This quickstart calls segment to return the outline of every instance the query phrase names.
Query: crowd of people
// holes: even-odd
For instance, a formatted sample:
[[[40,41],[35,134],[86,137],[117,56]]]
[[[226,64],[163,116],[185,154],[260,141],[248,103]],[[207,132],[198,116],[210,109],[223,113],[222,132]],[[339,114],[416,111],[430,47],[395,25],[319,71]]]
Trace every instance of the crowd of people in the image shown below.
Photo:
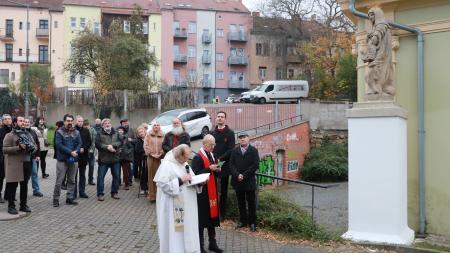
[[[250,145],[248,133],[243,132],[238,134],[239,145],[236,146],[234,131],[226,125],[226,113],[220,110],[215,117],[216,128],[202,138],[202,146],[197,153],[193,153],[190,147],[190,137],[179,118],[174,118],[172,122],[172,130],[165,134],[157,121],[149,127],[145,123],[135,129],[131,128],[127,119],[121,119],[119,127],[113,128],[110,118],[96,119],[93,126],[80,115],[75,116],[68,114],[64,115],[63,120],[56,122],[56,126],[53,146],[56,163],[56,174],[53,195],[53,207],[59,207],[61,190],[66,190],[66,205],[78,205],[77,198],[90,198],[86,192],[86,182],[97,187],[97,201],[105,201],[105,176],[109,170],[112,176],[110,195],[113,200],[120,200],[119,189],[129,190],[133,183],[139,181],[140,194],[146,194],[149,201],[156,204],[160,252],[205,252],[204,231],[206,227],[209,242],[208,249],[214,252],[222,252],[217,243],[215,229],[226,216],[228,189],[230,182],[236,193],[240,215],[240,221],[236,228],[248,228],[252,231],[256,231],[256,213],[255,202],[256,180],[255,175],[259,162],[259,155],[257,149]],[[38,167],[41,168],[42,179],[48,179],[46,158],[51,146],[49,142],[47,125],[44,118],[38,117],[32,127],[30,120],[22,116],[13,117],[4,113],[0,130],[0,203],[7,201],[9,214],[18,214],[16,207],[16,191],[20,184],[19,212],[32,212],[27,203],[28,193],[28,182],[31,177],[33,196],[42,197],[39,185]],[[195,175],[209,173],[209,179],[199,184],[190,184]],[[97,159],[98,163],[96,183],[94,181],[94,167]],[[6,182],[3,196],[3,182]]]

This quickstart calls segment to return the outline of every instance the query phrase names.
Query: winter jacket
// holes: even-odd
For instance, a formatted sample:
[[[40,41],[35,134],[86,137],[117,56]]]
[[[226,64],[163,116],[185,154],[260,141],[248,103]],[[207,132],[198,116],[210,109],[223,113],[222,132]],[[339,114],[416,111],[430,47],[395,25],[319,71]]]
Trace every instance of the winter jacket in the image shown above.
[[[233,187],[236,191],[249,191],[256,190],[256,178],[255,174],[257,169],[259,165],[260,160],[258,151],[254,146],[249,145],[244,155],[242,154],[240,146],[234,148],[231,154],[229,164],[232,177],[231,183]],[[244,178],[243,180],[239,182],[238,177],[239,174],[242,174]]]
[[[78,161],[78,157],[73,158],[71,154],[72,151],[76,151],[79,154],[82,143],[79,131],[74,128],[68,129],[64,126],[57,130],[55,135],[55,139],[57,156],[57,160],[60,161],[70,162],[72,163]]]
[[[169,131],[165,136],[162,144],[162,148],[164,152],[164,153],[168,153],[171,150],[177,146],[178,146],[181,144],[188,144],[186,145],[190,146],[190,137],[188,133],[184,131],[178,136],[174,135],[172,131]],[[176,138],[176,142],[174,145],[175,140]]]
[[[225,163],[221,169],[219,176],[226,176],[230,175],[229,162],[230,156],[232,151],[235,147],[235,135],[233,130],[232,130],[226,125],[223,130],[219,130],[217,126],[213,132],[211,132],[215,139],[216,145],[214,148],[213,153],[216,158],[221,161],[225,161]]]
[[[120,153],[121,143],[118,135],[114,129],[111,129],[111,133],[107,133],[103,128],[97,135],[95,139],[95,143],[96,147],[98,150],[98,159],[99,163],[112,163],[119,162],[120,160]],[[107,148],[108,145],[112,145],[116,152],[110,152]]]
[[[144,142],[144,144],[145,154],[149,157],[151,156],[155,158],[162,158],[161,156],[163,153],[163,149],[162,145],[164,138],[164,133],[161,131],[157,132],[151,131],[146,135]]]

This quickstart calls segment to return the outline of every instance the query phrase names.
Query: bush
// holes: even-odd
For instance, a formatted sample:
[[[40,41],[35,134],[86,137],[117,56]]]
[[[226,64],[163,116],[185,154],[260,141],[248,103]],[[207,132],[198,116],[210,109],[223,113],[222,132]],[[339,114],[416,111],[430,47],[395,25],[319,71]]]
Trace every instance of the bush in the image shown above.
[[[327,241],[332,239],[332,236],[322,228],[312,222],[310,214],[302,209],[298,206],[278,196],[270,190],[264,190],[259,192],[258,196],[257,211],[257,226],[268,230],[290,236],[295,239],[310,239],[322,241]],[[235,192],[230,189],[228,206],[227,217],[236,221],[239,221],[239,214]]]
[[[328,141],[324,141],[321,147],[313,148],[309,154],[305,158],[304,167],[301,176],[303,180],[308,181],[318,181],[327,182],[344,181],[348,180],[348,154],[347,143],[341,144],[333,144]]]

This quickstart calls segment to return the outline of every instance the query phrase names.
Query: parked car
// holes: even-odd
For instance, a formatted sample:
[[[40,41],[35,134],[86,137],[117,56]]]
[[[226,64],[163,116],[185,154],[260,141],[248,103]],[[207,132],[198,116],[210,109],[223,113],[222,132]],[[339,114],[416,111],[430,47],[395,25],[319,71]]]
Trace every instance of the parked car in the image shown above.
[[[199,109],[178,109],[165,112],[160,114],[156,117],[148,124],[150,128],[156,120],[161,126],[162,132],[166,133],[172,130],[172,120],[177,117],[180,118],[187,131],[191,137],[202,136],[207,135],[212,127],[211,118],[204,107]]]
[[[258,103],[263,104],[267,102],[280,101],[295,101],[302,97],[308,97],[309,90],[309,86],[307,81],[301,80],[278,80],[274,81],[265,81],[262,86],[257,89],[250,94],[250,101],[254,103]]]
[[[249,91],[248,91],[241,93],[240,102],[243,103],[250,103],[251,101],[250,102],[250,97],[252,93],[253,92],[259,88],[261,87],[259,86],[256,87],[256,88]]]
[[[240,101],[240,97],[239,95],[231,94],[230,93],[230,97],[229,95],[225,100],[225,103],[239,103]]]

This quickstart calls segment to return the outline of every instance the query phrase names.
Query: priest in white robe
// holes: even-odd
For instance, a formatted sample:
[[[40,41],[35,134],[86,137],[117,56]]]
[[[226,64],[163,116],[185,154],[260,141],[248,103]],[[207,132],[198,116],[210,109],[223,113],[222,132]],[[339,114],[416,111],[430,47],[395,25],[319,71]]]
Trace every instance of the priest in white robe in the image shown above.
[[[200,252],[200,248],[198,224],[197,193],[197,187],[187,185],[194,175],[190,168],[188,174],[186,168],[187,162],[191,155],[191,148],[185,144],[181,144],[166,154],[155,176],[154,181],[157,186],[157,197],[156,201],[157,219],[157,226],[160,244],[160,253],[195,253]]]

